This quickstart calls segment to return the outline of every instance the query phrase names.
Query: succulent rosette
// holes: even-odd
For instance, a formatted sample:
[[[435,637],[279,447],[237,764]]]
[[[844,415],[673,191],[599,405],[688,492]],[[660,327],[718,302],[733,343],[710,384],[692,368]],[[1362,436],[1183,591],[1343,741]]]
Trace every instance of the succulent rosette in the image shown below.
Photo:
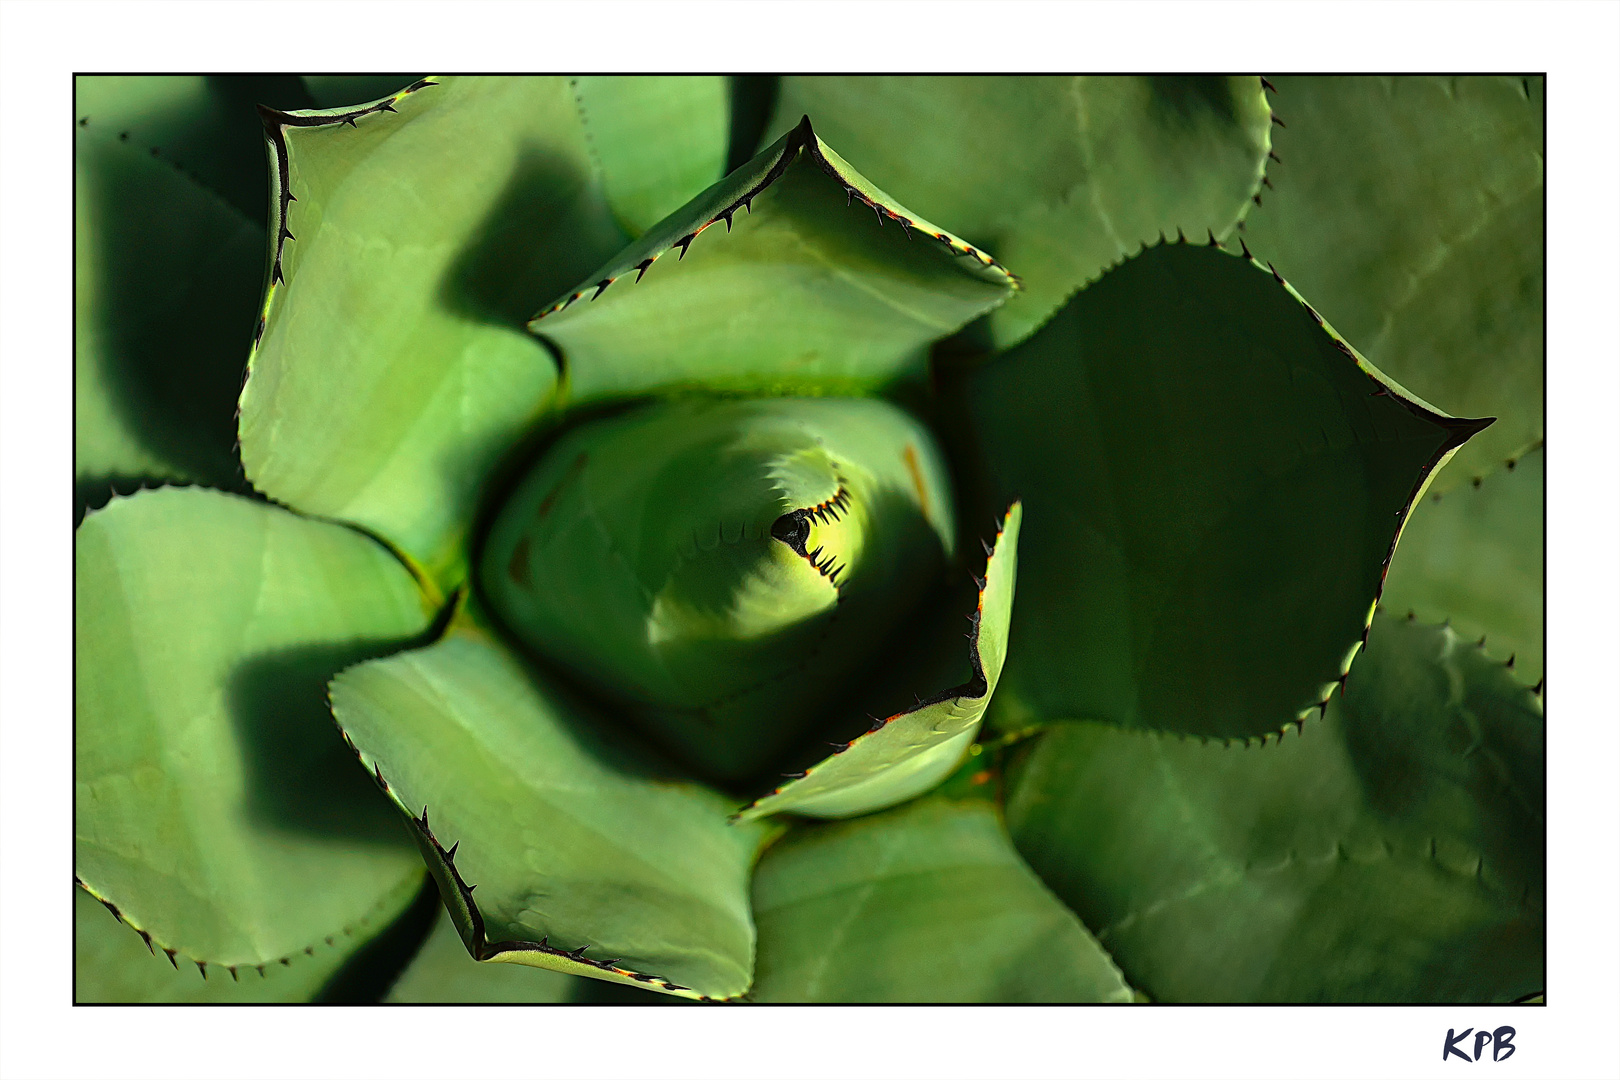
[[[1545,909],[1541,678],[1541,84],[1531,79],[927,78],[417,77],[80,78],[77,91],[76,969],[81,1000],[602,1000],[640,995],[756,1001],[1511,1001],[1542,989]]]

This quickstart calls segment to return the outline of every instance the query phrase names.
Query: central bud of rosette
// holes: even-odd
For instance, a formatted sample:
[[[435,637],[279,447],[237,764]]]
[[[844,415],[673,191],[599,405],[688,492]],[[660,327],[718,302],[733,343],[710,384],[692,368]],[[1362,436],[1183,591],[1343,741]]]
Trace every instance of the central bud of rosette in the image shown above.
[[[901,624],[925,591],[938,584],[953,548],[954,522],[947,471],[928,431],[897,407],[871,399],[775,399],[663,402],[583,425],[559,438],[518,487],[495,523],[480,566],[485,594],[498,614],[527,645],[612,699],[670,754],[704,776],[724,782],[749,779],[818,728],[849,721],[860,704],[850,693],[899,652]]]

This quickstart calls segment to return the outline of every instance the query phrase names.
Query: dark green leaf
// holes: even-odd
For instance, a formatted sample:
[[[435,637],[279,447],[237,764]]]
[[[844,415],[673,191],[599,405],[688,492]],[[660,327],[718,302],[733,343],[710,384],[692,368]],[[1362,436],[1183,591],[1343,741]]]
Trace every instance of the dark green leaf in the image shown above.
[[[1444,492],[1521,454],[1543,436],[1544,80],[1538,77],[1304,77],[1278,78],[1275,105],[1288,125],[1274,135],[1280,161],[1269,170],[1274,187],[1246,223],[1244,236],[1258,258],[1271,261],[1363,353],[1414,392],[1460,415],[1500,417],[1436,479],[1434,490]]]
[[[1539,447],[1520,458],[1512,468],[1503,467],[1475,482],[1427,498],[1416,506],[1402,537],[1379,605],[1395,615],[1413,612],[1425,622],[1449,621],[1461,636],[1471,640],[1485,637],[1489,654],[1499,659],[1515,658],[1515,674],[1528,685],[1542,679],[1545,625],[1544,564],[1545,498],[1545,452]]]
[[[995,723],[1005,728],[1050,716],[1084,717],[1127,726],[1231,737],[1275,732],[1313,708],[1347,668],[1362,638],[1402,516],[1436,462],[1479,425],[1447,418],[1413,401],[1314,320],[1304,303],[1263,269],[1211,247],[1169,243],[1148,250],[1083,291],[1033,339],[971,375],[965,391],[994,500],[1025,497],[1028,523],[1021,546],[1023,582]]]
[[[1326,717],[1265,746],[1224,745],[1087,723],[1052,724],[1009,777],[1008,820],[1020,852],[1096,933],[1131,981],[1157,1001],[1506,1001],[1544,986],[1545,856],[1544,724],[1539,699],[1518,685],[1504,668],[1445,628],[1379,616],[1366,653]]]

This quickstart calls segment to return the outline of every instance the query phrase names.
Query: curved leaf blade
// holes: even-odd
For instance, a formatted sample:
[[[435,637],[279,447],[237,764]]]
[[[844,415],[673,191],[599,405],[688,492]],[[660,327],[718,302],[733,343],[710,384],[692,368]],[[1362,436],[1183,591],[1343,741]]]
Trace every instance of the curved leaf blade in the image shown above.
[[[955,771],[965,757],[994,694],[1007,654],[1008,629],[1016,589],[1018,539],[1022,521],[1022,506],[1016,502],[1008,509],[989,555],[970,634],[970,678],[966,684],[948,689],[911,709],[887,717],[806,772],[738,811],[736,821],[751,821],[772,813],[791,812],[816,817],[849,817],[889,807],[930,790]]]
[[[957,233],[995,251],[1020,273],[1025,289],[989,317],[989,334],[996,348],[1011,348],[1046,322],[1067,296],[1155,237],[1181,229],[1191,236],[1226,235],[1241,220],[1261,182],[1269,146],[1270,112],[1258,78],[1176,77],[784,76],[771,133],[784,131],[806,113],[826,138],[849,154],[875,182]]]
[[[521,325],[533,308],[623,242],[594,181],[571,91],[563,78],[424,80],[365,108],[265,115],[276,171],[277,223],[272,227],[271,282],[241,401],[240,442],[247,475],[261,491],[304,512],[356,523],[388,539],[448,585],[463,575],[461,545],[491,466],[548,404],[557,378],[554,362]]]
[[[1412,398],[1352,351],[1279,279],[1216,248],[1171,243],[1151,248],[1080,293],[1037,337],[967,377],[967,406],[993,498],[1026,497],[1031,523],[1021,547],[1026,590],[1010,631],[1021,644],[1008,661],[996,723],[1007,728],[1047,716],[1071,716],[1206,736],[1243,737],[1278,731],[1318,707],[1345,671],[1362,641],[1400,525],[1427,478],[1483,422],[1455,420]]]
[[[240,89],[272,90],[276,81],[159,76],[79,76],[75,81],[74,432],[76,515],[105,503],[115,485],[126,493],[142,482],[186,480],[239,488],[243,482],[234,450],[234,410],[263,274],[262,233],[265,182],[251,105],[238,100]]]
[[[692,997],[728,998],[746,991],[752,973],[754,930],[746,899],[749,874],[765,829],[727,827],[724,797],[697,784],[665,778],[592,729],[597,717],[545,684],[497,641],[466,625],[430,647],[353,667],[331,683],[332,707],[357,754],[407,816],[470,954],[481,960],[525,964]]]
[[[1435,480],[1437,493],[1490,472],[1543,438],[1544,82],[1540,77],[1299,77],[1278,78],[1277,106],[1289,125],[1275,136],[1281,162],[1272,168],[1273,188],[1245,223],[1245,239],[1259,258],[1272,261],[1362,351],[1414,392],[1465,415],[1495,415],[1500,421],[1461,452],[1453,468]]]
[[[1107,954],[1018,857],[993,807],[932,797],[855,821],[799,827],[768,849],[755,876],[754,901],[760,936],[757,984],[748,999],[765,1002],[1129,1002],[1133,995]]]
[[[148,1003],[244,1003],[307,1002],[316,999],[333,975],[365,944],[365,931],[377,932],[410,903],[421,877],[405,880],[397,894],[358,930],[361,936],[342,935],[329,945],[323,941],[282,961],[236,969],[178,963],[125,923],[82,887],[74,888],[73,970],[75,1003],[143,1004]]]
[[[1216,744],[1089,723],[1053,723],[1009,777],[1008,822],[1019,851],[1095,932],[1132,981],[1157,1001],[1511,1001],[1544,986],[1545,856],[1544,724],[1539,698],[1519,686],[1506,670],[1447,629],[1379,616],[1363,658],[1325,719],[1259,748]]]
[[[1490,654],[1501,659],[1515,658],[1515,674],[1529,685],[1543,677],[1545,624],[1544,561],[1545,497],[1545,451],[1538,447],[1503,469],[1442,494],[1436,492],[1413,508],[1412,520],[1404,531],[1379,605],[1395,614],[1413,612],[1426,623],[1448,621],[1463,638],[1485,640]]]
[[[201,489],[161,489],[118,500],[86,518],[75,539],[75,873],[95,896],[118,906],[126,920],[164,947],[196,961],[236,967],[272,963],[379,917],[403,883],[420,883],[420,869],[405,835],[354,765],[331,723],[322,692],[331,672],[420,634],[429,618],[412,577],[378,544],[341,526],[309,521],[263,503]]]
[[[1014,289],[1014,278],[988,255],[915,215],[865,180],[815,135],[806,121],[749,162],[669,216],[534,318],[529,327],[555,345],[563,357],[568,403],[695,388],[773,394],[830,392],[854,397],[923,371],[928,346],[1004,300]]]

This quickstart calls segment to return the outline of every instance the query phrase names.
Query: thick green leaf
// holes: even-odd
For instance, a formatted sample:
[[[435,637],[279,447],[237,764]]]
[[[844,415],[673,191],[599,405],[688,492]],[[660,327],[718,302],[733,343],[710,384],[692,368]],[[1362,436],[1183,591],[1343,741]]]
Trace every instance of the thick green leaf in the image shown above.
[[[562,353],[570,402],[696,387],[757,393],[838,393],[851,396],[924,372],[928,346],[1003,301],[1013,291],[1013,278],[989,256],[916,216],[860,176],[803,122],[749,162],[672,214],[533,319],[529,326]]]
[[[1133,995],[1107,954],[1018,857],[994,808],[984,803],[958,803],[934,797],[855,821],[800,827],[767,850],[755,875],[754,900],[759,927],[758,977],[749,1000],[772,1002],[1129,1002]]]
[[[490,1003],[550,1003],[569,1001],[583,980],[557,972],[521,965],[479,963],[470,957],[452,918],[442,913],[425,943],[388,992],[385,1003],[430,1004]]]
[[[1041,326],[1072,292],[1162,233],[1225,236],[1242,217],[1261,181],[1269,144],[1270,113],[1258,79],[1187,76],[1120,77],[850,76],[785,76],[770,136],[780,135],[807,113],[821,134],[849,155],[873,181],[935,221],[992,250],[1021,276],[1025,290],[989,317],[989,331],[997,348],[1011,347]]]
[[[1049,716],[1085,717],[1116,724],[1230,738],[1276,732],[1316,706],[1349,664],[1364,634],[1402,516],[1433,469],[1478,423],[1452,420],[1409,398],[1319,323],[1296,295],[1264,270],[1213,247],[1172,243],[1151,248],[1083,291],[1032,340],[969,376],[968,405],[993,499],[1025,497],[1030,524],[1020,547],[1025,589],[1010,632],[1019,645],[1010,655],[994,722],[1005,728]]]
[[[1378,616],[1366,651],[1325,718],[1265,746],[1220,745],[1092,723],[1052,724],[1009,778],[1007,819],[1020,852],[1095,932],[1132,982],[1158,1001],[1507,1001],[1543,987],[1545,856],[1544,724],[1540,700],[1517,684],[1506,670],[1445,628]]]
[[[333,671],[397,646],[424,629],[429,616],[411,576],[378,543],[339,526],[305,520],[274,506],[202,489],[162,489],[115,501],[84,519],[75,539],[75,873],[95,896],[117,905],[129,923],[149,933],[157,945],[210,964],[251,967],[287,957],[390,911],[398,890],[422,876],[407,835],[355,765],[334,728],[322,692]]]
[[[420,83],[362,110],[266,116],[276,163],[279,223],[272,226],[271,287],[242,402],[241,445],[247,475],[261,491],[302,511],[357,523],[387,538],[446,582],[461,576],[461,546],[487,473],[548,402],[557,376],[552,358],[521,326],[538,306],[623,242],[595,182],[571,89],[562,78],[467,78]]]
[[[175,962],[154,946],[149,948],[139,933],[123,923],[84,889],[74,888],[74,999],[76,1003],[230,1003],[305,1002],[313,1000],[365,941],[367,931],[376,932],[410,903],[419,881],[406,880],[397,893],[357,935],[340,935],[330,944],[319,942],[311,947],[309,956],[299,952],[283,962],[235,970]]]
[[[633,237],[642,233],[721,178],[726,160],[730,122],[726,79],[717,75],[596,75],[573,79],[587,143],[600,169],[603,185],[621,227]]]
[[[106,502],[114,484],[127,493],[141,481],[194,480],[228,488],[243,483],[234,450],[234,413],[263,274],[262,225],[266,197],[262,147],[248,91],[286,90],[277,81],[165,76],[86,76],[75,79],[74,443],[76,515]]]
[[[1436,480],[1435,491],[1446,491],[1519,455],[1544,435],[1543,383],[1544,203],[1544,80],[1538,77],[1304,77],[1278,78],[1275,105],[1288,124],[1274,136],[1281,163],[1271,167],[1272,189],[1245,223],[1245,239],[1258,258],[1271,261],[1362,352],[1416,393],[1462,415],[1499,417],[1498,423],[1460,452],[1456,463]]]
[[[705,787],[666,776],[628,752],[603,719],[545,684],[493,638],[464,625],[433,646],[351,668],[332,682],[333,709],[357,752],[410,820],[468,950],[477,959],[527,964],[694,997],[731,997],[746,991],[752,975],[754,933],[746,896],[749,874],[764,828],[727,826],[727,800]]]
[[[1449,621],[1463,638],[1485,638],[1488,652],[1499,659],[1515,658],[1515,674],[1528,684],[1542,679],[1545,624],[1544,567],[1545,496],[1545,452],[1540,446],[1507,467],[1444,494],[1434,493],[1416,506],[1403,534],[1379,605],[1397,615],[1412,611],[1425,622]]]
[[[873,727],[799,776],[745,807],[736,817],[744,821],[786,811],[817,817],[848,817],[886,808],[930,790],[957,769],[966,755],[997,686],[1007,654],[1007,635],[1016,587],[1018,540],[1023,508],[1016,503],[1007,512],[988,560],[969,636],[970,680],[945,691],[913,707],[874,723]]]
[[[661,400],[575,426],[548,449],[496,516],[481,557],[480,585],[514,637],[613,703],[674,758],[703,778],[760,787],[758,777],[847,699],[850,686],[888,654],[910,614],[943,580],[955,533],[949,474],[929,431],[912,416],[882,400],[823,398]]]

